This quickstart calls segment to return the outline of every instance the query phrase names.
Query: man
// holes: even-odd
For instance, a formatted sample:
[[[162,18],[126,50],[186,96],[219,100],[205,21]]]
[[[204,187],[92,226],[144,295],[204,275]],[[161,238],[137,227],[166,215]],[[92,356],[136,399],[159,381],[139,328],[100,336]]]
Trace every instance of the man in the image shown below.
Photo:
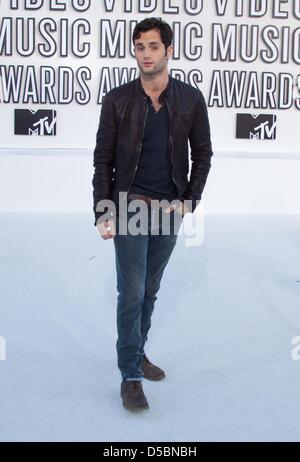
[[[152,363],[146,355],[144,349],[151,323],[151,318],[162,276],[175,245],[180,222],[185,214],[194,211],[200,200],[211,165],[210,161],[212,154],[209,124],[206,105],[201,91],[169,76],[167,66],[173,50],[172,44],[173,34],[169,25],[160,19],[147,18],[136,25],[132,37],[135,56],[140,73],[139,78],[112,90],[104,96],[94,154],[94,175],[93,179],[95,224],[103,240],[113,238],[116,260],[118,298],[117,311],[117,323],[118,337],[116,345],[118,358],[118,366],[122,377],[121,392],[124,408],[134,411],[148,409],[149,405],[143,391],[142,379],[160,380],[165,377],[164,371]],[[144,232],[139,234],[120,231],[125,222],[126,226],[133,216],[131,212],[124,214],[124,203],[129,209],[135,199],[139,201],[140,208],[146,207],[147,223],[141,226]],[[167,214],[170,218],[170,233],[164,233],[162,224]],[[189,165],[188,142],[190,143],[192,166],[188,181]]]

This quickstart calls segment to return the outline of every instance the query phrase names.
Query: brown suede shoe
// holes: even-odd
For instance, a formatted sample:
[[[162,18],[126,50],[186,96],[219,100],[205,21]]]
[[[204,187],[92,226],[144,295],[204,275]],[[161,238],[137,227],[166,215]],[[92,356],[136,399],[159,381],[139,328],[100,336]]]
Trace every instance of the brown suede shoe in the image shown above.
[[[139,411],[149,409],[149,405],[143,391],[142,381],[127,381],[123,380],[121,384],[121,396],[123,401],[123,405],[127,410],[134,411]]]
[[[145,378],[149,380],[156,381],[157,381],[161,380],[165,378],[165,373],[162,369],[150,362],[150,361],[146,355],[147,354],[144,354],[141,365],[141,368]]]

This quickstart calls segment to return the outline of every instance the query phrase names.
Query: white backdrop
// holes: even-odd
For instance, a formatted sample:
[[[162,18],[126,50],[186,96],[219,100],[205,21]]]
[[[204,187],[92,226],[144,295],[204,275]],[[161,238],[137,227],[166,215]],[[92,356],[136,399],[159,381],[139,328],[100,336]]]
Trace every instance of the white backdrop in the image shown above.
[[[214,145],[217,151],[233,151],[299,152],[296,135],[300,118],[300,0],[294,0],[126,0],[8,0],[0,3],[0,36],[1,68],[0,101],[1,147],[72,147],[89,148],[93,146],[103,94],[108,90],[137,76],[138,72],[132,52],[131,33],[136,22],[150,15],[162,17],[170,23],[174,32],[174,55],[168,67],[173,75],[201,88],[209,106]],[[57,132],[55,136],[36,136],[14,135],[14,112],[15,108],[37,109],[55,109],[57,113]],[[277,115],[277,140],[255,140],[235,139],[236,113],[270,114]]]
[[[207,213],[300,213],[298,184],[300,151],[297,135],[300,119],[300,0],[67,0],[9,0],[0,2],[0,124],[1,130],[0,153],[0,211],[91,211],[91,195],[92,156],[101,107],[102,96],[111,88],[139,76],[132,52],[131,33],[137,21],[149,16],[161,17],[170,23],[174,31],[174,55],[169,64],[170,73],[201,89],[208,104],[215,158],[203,199],[207,198],[206,209]],[[26,135],[14,134],[14,113],[16,109],[56,111],[56,134],[52,136]],[[236,139],[236,116],[242,113],[277,116],[276,139]]]

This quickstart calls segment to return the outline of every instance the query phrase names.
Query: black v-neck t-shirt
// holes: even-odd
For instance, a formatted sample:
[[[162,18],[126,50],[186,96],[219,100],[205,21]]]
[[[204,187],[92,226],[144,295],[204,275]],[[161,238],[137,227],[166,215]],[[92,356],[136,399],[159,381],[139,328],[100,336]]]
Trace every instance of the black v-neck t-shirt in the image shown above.
[[[172,178],[172,164],[170,148],[169,131],[169,116],[165,101],[160,109],[156,112],[151,100],[147,95],[148,105],[148,110],[138,167],[134,181],[130,190],[130,193],[141,194],[158,199],[168,199],[170,202],[178,197],[176,186]]]

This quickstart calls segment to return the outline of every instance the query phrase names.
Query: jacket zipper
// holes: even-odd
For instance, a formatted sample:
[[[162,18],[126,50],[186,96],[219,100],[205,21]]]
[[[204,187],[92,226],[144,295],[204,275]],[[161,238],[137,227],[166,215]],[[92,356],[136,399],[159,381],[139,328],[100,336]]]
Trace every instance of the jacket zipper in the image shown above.
[[[171,147],[170,158],[171,156],[172,170],[172,177],[173,181],[177,188],[179,194],[180,189],[181,188],[179,188],[174,176],[174,170],[173,153],[172,155],[173,149],[173,144],[172,139],[170,134],[171,122],[171,115],[168,103],[166,98],[166,103],[169,115],[170,120],[169,135],[169,139]]]

